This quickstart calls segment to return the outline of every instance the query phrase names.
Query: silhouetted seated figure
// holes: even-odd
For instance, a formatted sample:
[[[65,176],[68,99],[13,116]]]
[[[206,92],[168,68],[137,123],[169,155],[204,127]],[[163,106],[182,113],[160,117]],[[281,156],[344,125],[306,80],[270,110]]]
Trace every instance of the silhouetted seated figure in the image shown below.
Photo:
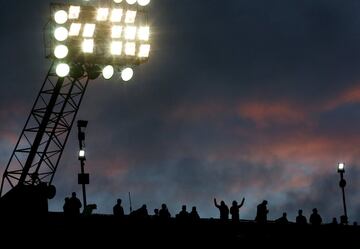
[[[63,211],[65,216],[69,216],[70,211],[69,208],[70,208],[69,206],[69,202],[70,198],[68,197],[67,196],[64,200]]]
[[[234,200],[230,209],[230,213],[232,217],[232,221],[234,221],[238,222],[240,219],[239,213],[240,209],[244,204],[245,198],[243,198],[241,203],[240,204],[239,206],[237,202],[237,201]]]
[[[74,192],[73,191],[72,196],[69,200],[69,212],[70,216],[75,217],[80,216],[80,210],[82,206],[82,204],[78,198],[76,197],[76,193]]]
[[[159,212],[159,220],[164,221],[166,221],[170,219],[171,217],[171,215],[166,205],[167,204],[162,204],[161,208]]]
[[[285,211],[282,216],[283,217],[278,218],[275,222],[279,224],[287,224],[289,223],[287,218],[287,214]]]
[[[322,219],[320,215],[318,214],[318,210],[315,208],[314,208],[309,220],[310,224],[315,225],[321,225],[322,223]]]
[[[189,215],[190,216],[190,220],[192,221],[196,221],[200,220],[200,217],[195,206],[194,207],[193,205],[192,210]]]
[[[220,205],[219,206],[215,197],[214,199],[214,205],[219,209],[220,213],[220,220],[223,221],[227,221],[229,218],[229,209],[227,205],[226,205],[224,201],[221,201]]]
[[[299,209],[301,210],[298,210],[298,216],[296,218],[296,224],[302,225],[306,225],[307,224],[307,220],[305,216],[303,214],[303,210]]]
[[[113,208],[113,213],[116,218],[123,218],[124,216],[124,210],[122,206],[121,207],[122,201],[121,199],[117,199],[117,203]]]
[[[189,221],[189,213],[187,212],[187,208],[185,204],[184,206],[183,204],[182,209],[179,213],[179,214],[176,215],[176,219],[180,222],[185,222]]]
[[[142,207],[134,211],[130,214],[131,217],[136,219],[137,220],[145,220],[149,218],[148,211],[147,212],[147,207],[144,203],[144,205],[142,205]]]
[[[267,200],[265,200],[257,206],[257,214],[255,218],[255,221],[258,223],[266,223],[267,221],[267,215],[269,211],[267,208],[267,204],[268,204]]]
[[[333,226],[337,226],[338,224],[337,218],[335,217],[333,217],[332,222],[330,224]]]

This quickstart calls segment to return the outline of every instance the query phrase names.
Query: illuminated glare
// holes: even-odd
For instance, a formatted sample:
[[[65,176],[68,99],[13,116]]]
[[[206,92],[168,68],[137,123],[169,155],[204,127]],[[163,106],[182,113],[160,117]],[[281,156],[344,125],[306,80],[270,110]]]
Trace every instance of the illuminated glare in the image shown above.
[[[136,44],[133,42],[127,42],[125,45],[125,54],[129,56],[135,56],[136,50]]]
[[[65,77],[69,74],[70,70],[70,68],[68,64],[64,63],[61,63],[57,65],[56,70],[56,74],[60,77]]]
[[[144,41],[148,41],[150,36],[150,29],[147,25],[147,27],[140,27],[138,30],[138,39]]]
[[[99,8],[97,12],[97,21],[106,21],[108,18],[109,13],[109,9],[107,8]]]
[[[56,58],[61,59],[65,58],[68,54],[69,51],[68,50],[67,46],[63,45],[59,45],[55,47],[54,54]]]
[[[139,5],[142,6],[147,6],[150,2],[150,0],[137,0]]]
[[[114,0],[115,3],[121,3],[123,1],[121,0]]]
[[[69,13],[68,18],[71,19],[78,19],[80,14],[80,6],[70,6],[69,11]]]
[[[66,23],[68,19],[68,17],[67,12],[63,10],[60,10],[56,12],[54,16],[55,21],[56,23],[61,25],[62,24]]]
[[[122,42],[120,41],[113,41],[111,45],[111,54],[114,55],[121,55],[122,53]]]
[[[113,77],[114,73],[114,67],[110,65],[109,65],[105,67],[104,68],[102,72],[103,76],[106,80],[112,79],[111,78]]]
[[[340,171],[344,171],[345,167],[345,164],[343,163],[339,163],[338,166],[338,170]]]
[[[148,58],[150,53],[151,46],[148,44],[144,44],[140,45],[140,46],[138,54],[138,57],[143,58]]]
[[[125,19],[125,23],[134,23],[136,18],[137,12],[137,11],[128,10],[126,13]]]
[[[127,3],[131,5],[135,4],[137,0],[126,0]]]
[[[132,79],[134,73],[132,68],[126,68],[124,69],[123,69],[121,73],[121,77],[123,81],[128,81]]]
[[[69,36],[79,36],[82,24],[78,23],[72,23],[70,27],[69,34]]]
[[[80,150],[79,153],[79,158],[81,159],[85,158],[85,150]]]
[[[59,27],[55,29],[54,36],[56,40],[61,41],[65,41],[68,37],[68,30],[66,28],[62,27]]]
[[[87,23],[88,24],[85,24],[83,33],[83,37],[90,38],[92,38],[94,35],[96,25],[95,24],[91,24]]]
[[[111,17],[111,21],[114,22],[121,22],[121,21],[123,14],[123,10],[121,9],[113,9],[112,12]]]
[[[93,53],[94,49],[94,40],[92,39],[84,39],[83,43],[82,44],[82,49],[84,53]]]
[[[112,29],[112,37],[113,39],[117,38],[121,38],[122,32],[122,26],[121,26],[115,25],[117,26],[113,26]]]
[[[125,39],[130,40],[135,40],[136,36],[136,34],[137,28],[134,26],[127,26],[125,29]]]

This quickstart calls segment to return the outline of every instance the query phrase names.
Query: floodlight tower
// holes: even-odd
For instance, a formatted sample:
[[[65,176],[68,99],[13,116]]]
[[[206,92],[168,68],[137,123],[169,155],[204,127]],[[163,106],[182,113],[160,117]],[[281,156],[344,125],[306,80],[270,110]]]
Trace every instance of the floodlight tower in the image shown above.
[[[132,68],[148,61],[150,50],[150,29],[148,25],[147,7],[151,0],[114,0],[112,1],[87,1],[83,5],[75,4],[51,4],[51,18],[46,28],[45,41],[46,57],[52,60],[51,66],[13,152],[2,178],[0,193],[0,209],[15,211],[15,207],[21,207],[22,213],[30,202],[34,210],[40,205],[33,201],[39,199],[44,210],[47,204],[47,198],[52,198],[55,194],[55,189],[51,185],[71,129],[90,80],[94,80],[101,75],[106,79],[110,79],[117,74],[124,81],[130,80],[134,73]]]

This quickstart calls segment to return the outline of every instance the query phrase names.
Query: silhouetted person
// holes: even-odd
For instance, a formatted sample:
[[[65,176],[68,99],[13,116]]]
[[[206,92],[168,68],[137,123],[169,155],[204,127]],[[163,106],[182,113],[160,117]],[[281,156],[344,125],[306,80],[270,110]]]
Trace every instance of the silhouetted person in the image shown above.
[[[163,221],[165,220],[169,220],[171,217],[171,215],[166,205],[167,204],[162,204],[161,208],[159,212],[159,219]]]
[[[237,201],[234,200],[230,209],[230,213],[232,217],[232,221],[239,221],[240,219],[239,213],[240,209],[244,204],[245,198],[243,198],[241,203],[240,204],[239,206],[237,202]]]
[[[322,223],[322,219],[320,215],[318,214],[318,210],[315,208],[314,208],[309,220],[310,222],[310,224],[315,225],[321,225]]]
[[[340,224],[343,225],[347,225],[348,224],[348,220],[346,216],[345,215],[341,215],[343,216],[340,216]]]
[[[220,213],[220,220],[225,221],[227,221],[229,218],[229,209],[227,205],[226,205],[224,201],[221,201],[220,205],[217,204],[217,201],[215,197],[214,200],[214,205],[219,209]]]
[[[196,221],[200,220],[200,217],[195,206],[194,207],[193,205],[192,210],[189,215],[190,216],[190,220],[192,221]]]
[[[188,221],[189,219],[189,213],[187,212],[187,208],[185,204],[184,206],[183,204],[182,209],[176,217],[179,221],[184,222]]]
[[[144,203],[144,205],[138,209],[132,212],[131,212],[130,216],[135,219],[138,220],[143,220],[149,218],[148,211],[147,212],[147,207]]]
[[[282,216],[283,217],[278,218],[276,221],[276,223],[281,224],[288,224],[287,214],[285,211]]]
[[[70,212],[70,208],[69,203],[70,198],[68,197],[67,196],[64,200],[63,211],[65,216],[68,216]]]
[[[267,208],[267,206],[268,202],[265,200],[257,206],[257,214],[255,218],[255,221],[259,223],[266,223],[267,221],[267,215],[269,211]]]
[[[336,217],[335,216],[332,220],[332,221],[331,225],[335,225],[334,226],[338,225],[338,222]]]
[[[303,210],[299,209],[301,210],[298,210],[298,216],[296,218],[296,224],[302,225],[306,225],[307,224],[307,220],[305,216],[303,214]]]
[[[80,214],[80,210],[82,206],[82,204],[80,200],[76,197],[76,193],[74,192],[73,191],[72,196],[69,200],[69,212],[71,215],[72,216],[79,216]]]
[[[115,217],[119,218],[123,218],[124,216],[124,210],[122,206],[121,207],[122,201],[121,199],[117,199],[117,203],[113,208],[113,213]]]

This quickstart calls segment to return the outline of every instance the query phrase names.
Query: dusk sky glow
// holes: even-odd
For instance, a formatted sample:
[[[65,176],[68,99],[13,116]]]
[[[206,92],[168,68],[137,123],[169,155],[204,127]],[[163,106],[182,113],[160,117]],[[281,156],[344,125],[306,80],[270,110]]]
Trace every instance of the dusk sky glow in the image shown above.
[[[343,214],[337,167],[339,162],[345,162],[346,191],[349,221],[360,221],[360,90],[360,2],[355,0],[272,0],[152,0],[149,9],[152,48],[149,62],[134,69],[134,79],[126,83],[114,78],[109,81],[98,79],[90,83],[77,118],[89,121],[86,133],[86,170],[90,175],[91,183],[88,187],[88,202],[98,204],[97,213],[111,213],[117,198],[122,198],[127,214],[129,209],[128,192],[132,194],[134,210],[146,203],[150,214],[163,203],[167,203],[172,216],[179,212],[182,204],[197,206],[201,217],[219,217],[218,211],[213,204],[214,197],[230,205],[232,201],[247,198],[240,212],[240,218],[254,219],[257,204],[267,199],[270,219],[276,219],[286,210],[289,220],[294,220],[298,209],[303,209],[307,218],[315,206],[326,222]],[[77,1],[20,0],[0,1],[0,25],[1,29],[0,50],[1,89],[0,95],[0,173],[2,174],[50,65],[44,54],[43,29],[50,14],[50,2],[73,2]],[[77,131],[74,126],[54,180],[58,195],[50,203],[51,210],[60,212],[65,197],[76,191],[80,197],[81,187],[76,183],[79,171]]]

